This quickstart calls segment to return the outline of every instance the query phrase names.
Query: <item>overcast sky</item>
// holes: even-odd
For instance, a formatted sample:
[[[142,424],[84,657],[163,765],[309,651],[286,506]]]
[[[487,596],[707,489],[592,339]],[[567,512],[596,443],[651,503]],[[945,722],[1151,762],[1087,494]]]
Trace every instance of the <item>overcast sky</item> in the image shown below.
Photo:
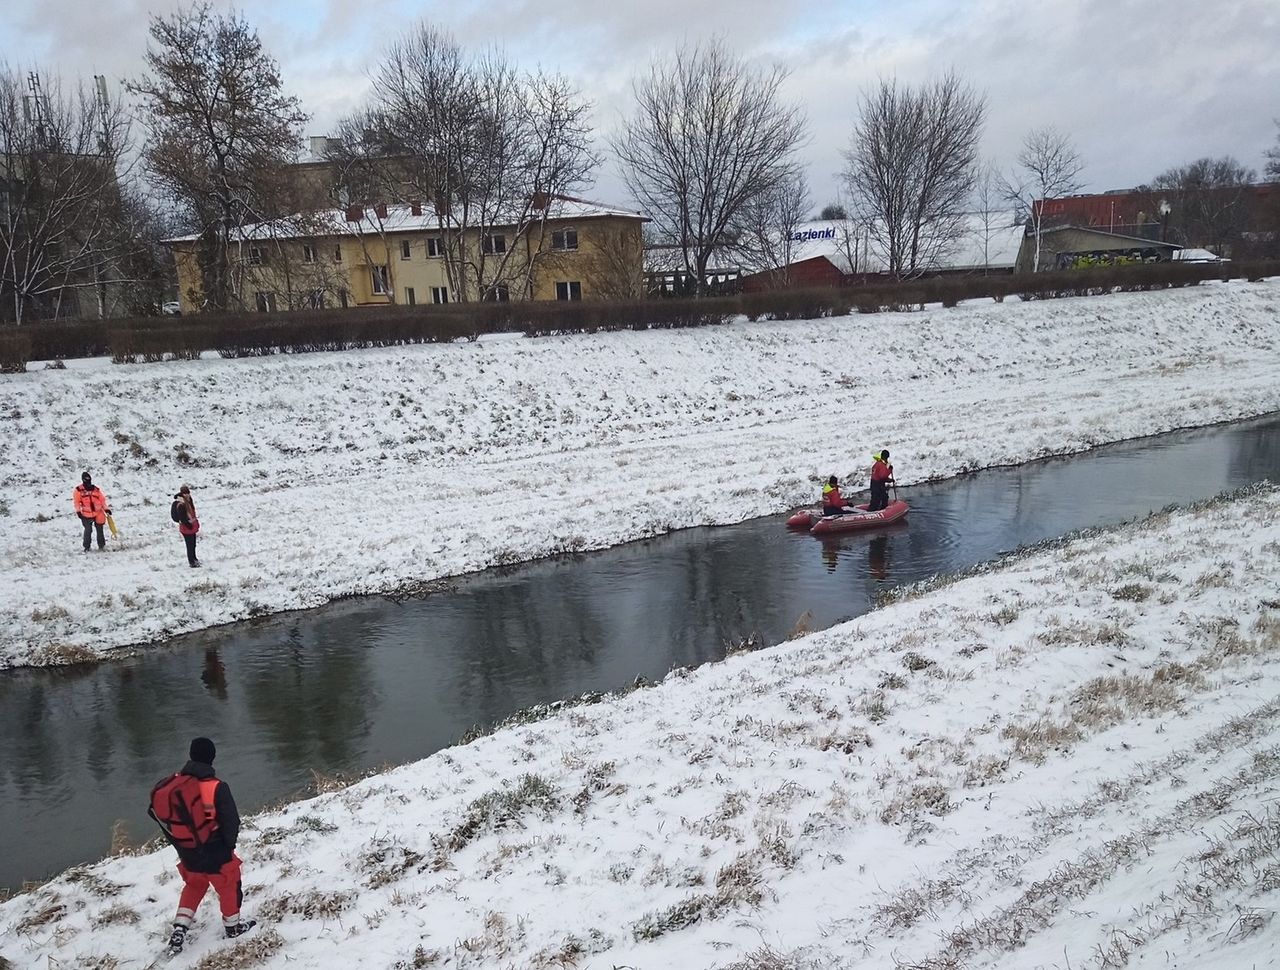
[[[817,206],[833,197],[860,91],[880,75],[916,82],[954,67],[989,98],[984,154],[1007,166],[1027,129],[1049,123],[1072,136],[1086,163],[1087,191],[1129,187],[1149,180],[1165,168],[1205,155],[1229,154],[1260,171],[1264,150],[1276,144],[1275,118],[1280,115],[1280,0],[1070,0],[1063,2],[1028,0],[825,0],[456,0],[433,2],[326,0],[267,0],[243,9],[281,65],[286,84],[314,117],[307,133],[321,134],[362,99],[368,72],[390,37],[424,19],[448,29],[469,46],[499,45],[521,63],[567,73],[595,104],[595,126],[602,135],[630,108],[630,80],[657,53],[718,33],[748,58],[781,61],[793,69],[786,93],[807,106],[813,136],[804,153]],[[105,74],[114,84],[141,71],[149,12],[174,9],[167,0],[8,0],[0,5],[0,48],[13,66],[71,75]],[[593,194],[607,201],[626,201],[612,161],[607,159]]]

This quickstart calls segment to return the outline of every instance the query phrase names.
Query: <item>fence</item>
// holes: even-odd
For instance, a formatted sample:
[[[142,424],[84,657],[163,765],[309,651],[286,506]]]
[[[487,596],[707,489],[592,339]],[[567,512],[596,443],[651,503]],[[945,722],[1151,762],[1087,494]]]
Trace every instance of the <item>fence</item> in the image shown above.
[[[751,320],[794,320],[919,308],[935,302],[950,307],[965,299],[1018,297],[1029,300],[1191,286],[1207,280],[1280,276],[1280,261],[1256,263],[1176,264],[1100,267],[1040,274],[930,278],[896,283],[820,290],[784,290],[697,299],[664,299],[623,303],[557,302],[488,303],[295,311],[277,314],[241,313],[184,317],[154,317],[33,324],[0,332],[0,372],[23,372],[29,361],[108,356],[116,363],[156,362],[168,359],[193,359],[211,351],[228,358],[470,340],[489,333],[514,332],[531,336],[720,325],[741,314]]]

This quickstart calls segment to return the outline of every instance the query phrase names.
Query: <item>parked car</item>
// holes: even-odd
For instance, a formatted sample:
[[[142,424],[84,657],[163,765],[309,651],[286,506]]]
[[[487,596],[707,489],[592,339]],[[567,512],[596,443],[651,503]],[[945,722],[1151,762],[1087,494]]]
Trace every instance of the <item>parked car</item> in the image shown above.
[[[177,316],[181,315],[180,303],[176,301],[169,301],[161,304],[161,311],[162,315],[168,315]]]

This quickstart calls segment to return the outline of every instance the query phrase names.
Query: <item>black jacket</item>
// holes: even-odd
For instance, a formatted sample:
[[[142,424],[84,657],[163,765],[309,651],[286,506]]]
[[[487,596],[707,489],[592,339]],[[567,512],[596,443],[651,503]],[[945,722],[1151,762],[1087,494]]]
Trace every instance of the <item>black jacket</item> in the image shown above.
[[[175,847],[184,866],[192,872],[215,873],[231,860],[237,843],[240,821],[237,806],[227,783],[221,780],[215,791],[215,808],[217,828],[208,842],[194,849]],[[216,777],[215,770],[209,765],[189,760],[180,772],[203,780]]]

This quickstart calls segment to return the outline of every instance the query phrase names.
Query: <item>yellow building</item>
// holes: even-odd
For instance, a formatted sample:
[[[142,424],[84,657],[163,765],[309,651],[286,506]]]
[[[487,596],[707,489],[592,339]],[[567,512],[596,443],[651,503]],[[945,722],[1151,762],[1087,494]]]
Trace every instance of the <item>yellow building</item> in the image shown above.
[[[486,231],[446,227],[431,206],[416,204],[335,209],[244,228],[239,240],[233,287],[244,307],[268,312],[293,308],[431,304],[481,300],[621,300],[641,297],[643,273],[642,214],[566,197],[556,197],[509,225],[492,225]],[[199,313],[203,302],[196,236],[168,240],[175,257],[183,313]]]

